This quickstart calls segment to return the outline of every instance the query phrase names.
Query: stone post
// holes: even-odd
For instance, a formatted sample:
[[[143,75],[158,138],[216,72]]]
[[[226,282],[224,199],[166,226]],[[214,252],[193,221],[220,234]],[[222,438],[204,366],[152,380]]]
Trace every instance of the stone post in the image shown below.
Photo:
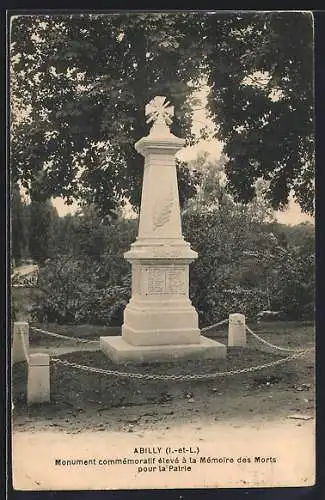
[[[182,233],[176,169],[175,154],[184,145],[185,140],[174,136],[169,129],[174,108],[165,102],[165,97],[157,96],[145,107],[149,122],[154,122],[149,135],[141,139],[135,144],[135,148],[144,158],[144,170],[140,217],[138,235],[130,250],[124,254],[132,269],[132,296],[124,312],[124,322],[122,328],[122,337],[101,337],[101,347],[105,353],[115,361],[156,361],[192,355],[196,353],[209,357],[225,357],[226,351],[225,346],[201,336],[198,326],[198,315],[189,298],[189,265],[197,258],[197,254],[184,239]]]
[[[235,313],[233,314],[229,314],[229,318],[228,341],[228,347],[246,347],[246,337],[245,316],[239,313]]]
[[[29,337],[29,326],[27,322],[15,322],[13,326],[13,333],[12,356],[12,364],[23,361],[28,361]]]
[[[27,401],[28,405],[35,403],[41,403],[50,402],[50,376],[49,355],[44,353],[36,353],[30,355],[29,360],[28,376],[27,387]]]

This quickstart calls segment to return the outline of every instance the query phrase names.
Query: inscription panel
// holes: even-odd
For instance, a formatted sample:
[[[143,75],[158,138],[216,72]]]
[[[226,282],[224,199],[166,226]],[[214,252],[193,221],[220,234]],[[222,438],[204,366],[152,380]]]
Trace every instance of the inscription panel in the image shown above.
[[[166,285],[166,281],[165,270],[161,268],[154,268],[148,270],[147,292],[149,296],[150,295],[163,294],[165,291]]]
[[[184,268],[171,268],[166,271],[166,293],[177,294],[182,294],[182,295],[186,293],[186,272]]]
[[[172,267],[161,267],[146,268],[142,270],[141,282],[142,294],[147,295],[187,295],[187,271],[184,266]]]

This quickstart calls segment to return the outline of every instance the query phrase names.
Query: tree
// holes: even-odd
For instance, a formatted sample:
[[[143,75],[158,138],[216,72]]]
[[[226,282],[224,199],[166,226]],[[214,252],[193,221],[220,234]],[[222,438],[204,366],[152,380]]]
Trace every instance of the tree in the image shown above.
[[[301,241],[298,246],[289,245],[278,257],[275,263],[277,273],[277,281],[272,283],[272,305],[275,310],[284,311],[289,319],[313,319],[315,310],[315,257],[314,252],[311,252],[307,240]]]
[[[26,205],[21,198],[19,186],[15,183],[11,189],[11,211],[12,215],[11,220],[11,255],[14,260],[15,265],[19,265],[23,257],[27,257],[28,251],[28,211]]]
[[[191,112],[194,103],[191,97],[203,77],[207,77],[210,88],[208,108],[217,128],[217,136],[224,141],[227,158],[226,172],[229,180],[229,188],[240,200],[249,201],[255,196],[255,180],[260,177],[270,181],[268,196],[275,209],[286,205],[291,189],[304,211],[313,213],[312,24],[311,16],[302,12],[240,12],[218,14],[186,13],[160,13],[48,16],[18,16],[12,20],[11,38],[12,120],[11,166],[15,180],[20,180],[25,188],[29,190],[32,179],[40,197],[65,196],[70,203],[72,196],[97,204],[106,214],[128,197],[135,206],[140,204],[143,158],[134,151],[134,142],[148,133],[149,127],[145,122],[144,107],[154,95],[166,95],[175,107],[176,113],[172,131],[191,142]],[[181,199],[189,197],[197,180],[184,169],[179,174]],[[267,83],[261,85],[261,74]]]
[[[266,305],[266,294],[260,280],[252,279],[246,279],[256,267],[255,261],[249,269],[245,278],[243,264],[247,263],[246,251],[261,244],[264,239],[264,234],[260,224],[253,220],[245,208],[234,204],[220,209],[215,207],[208,211],[201,211],[190,209],[183,214],[183,223],[184,235],[191,243],[191,247],[198,252],[198,259],[191,265],[190,296],[199,314],[200,321],[202,326],[209,325],[226,318],[229,313],[240,312],[251,318]]]
[[[312,214],[314,210],[314,131],[313,108],[313,23],[311,14],[302,12],[279,12],[263,14],[259,13],[234,15],[227,19],[218,19],[217,28],[211,19],[208,38],[214,45],[207,57],[210,89],[209,106],[214,120],[219,126],[216,136],[225,142],[224,152],[227,156],[226,171],[230,190],[240,200],[251,201],[255,194],[254,182],[260,177],[270,183],[267,195],[274,209],[286,207],[291,192],[303,211]]]
[[[192,90],[189,81],[199,78],[199,70],[196,66],[196,42],[199,38],[195,31],[195,23],[188,23],[184,16],[150,15],[144,15],[40,16],[17,17],[12,24],[12,96],[22,102],[31,102],[31,112],[13,126],[11,162],[14,178],[20,179],[26,188],[30,189],[30,179],[37,179],[34,186],[40,196],[66,196],[69,202],[72,196],[96,203],[106,214],[112,210],[126,197],[139,206],[141,192],[143,159],[134,149],[134,142],[149,132],[149,126],[145,122],[144,109],[149,100],[157,94],[166,95],[176,108],[173,130],[176,134],[190,138],[190,106],[187,100]],[[182,193],[191,183],[185,171],[179,178]],[[192,36],[183,37],[187,29]]]
[[[254,317],[262,309],[278,310],[286,314],[289,319],[311,318],[313,314],[314,262],[314,232],[312,224],[303,224],[292,227],[279,224],[275,221],[273,211],[263,194],[268,184],[261,180],[256,183],[256,197],[246,204],[237,202],[227,191],[224,171],[226,159],[222,154],[218,159],[205,154],[201,154],[188,164],[190,170],[200,170],[200,181],[196,196],[188,201],[183,212],[183,223],[186,236],[200,256],[191,267],[191,297],[199,312],[201,321],[206,325],[222,319],[230,312],[241,312],[250,317]]]
[[[214,158],[206,152],[198,154],[196,158],[188,162],[187,166],[190,172],[197,176],[197,185],[196,194],[190,198],[185,207],[203,211],[210,211],[216,209],[220,211],[233,210],[236,204],[234,197],[227,191],[225,170],[227,162],[225,155],[221,154],[219,158]],[[274,212],[270,204],[265,195],[267,191],[268,185],[263,179],[258,179],[255,184],[255,198],[244,206],[242,203],[236,203],[238,208],[245,211],[250,216],[251,220],[260,223],[270,222],[274,220]]]
[[[270,218],[270,209],[262,196],[247,204],[235,202],[232,196],[226,191],[224,170],[225,160],[223,155],[218,158],[213,158],[206,154],[199,154],[196,159],[189,163],[189,170],[200,171],[200,181],[197,191],[197,195],[188,201],[183,212],[183,226],[185,235],[199,255],[198,259],[191,265],[190,296],[199,313],[200,319],[202,325],[210,324],[225,318],[230,312],[241,312],[247,315],[252,316],[262,309],[266,303],[266,288],[264,284],[264,275],[260,272],[260,268],[256,269],[256,258],[252,263],[246,252],[262,248],[266,241],[264,225]]]
[[[35,260],[38,264],[43,264],[45,260],[53,256],[53,251],[55,246],[56,230],[58,215],[56,210],[49,200],[45,201],[36,201],[32,200],[29,206],[30,219],[29,238],[29,251],[31,258]]]

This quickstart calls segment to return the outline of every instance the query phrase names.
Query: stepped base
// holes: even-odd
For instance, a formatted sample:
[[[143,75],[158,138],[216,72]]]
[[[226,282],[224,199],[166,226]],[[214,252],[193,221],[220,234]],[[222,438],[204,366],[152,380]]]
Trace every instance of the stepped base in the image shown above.
[[[110,359],[116,363],[137,362],[155,362],[172,361],[180,359],[222,359],[226,358],[227,349],[225,345],[200,335],[200,342],[195,344],[169,345],[158,345],[144,346],[132,345],[128,343],[120,336],[114,336],[112,337],[100,337],[100,345],[101,349]]]

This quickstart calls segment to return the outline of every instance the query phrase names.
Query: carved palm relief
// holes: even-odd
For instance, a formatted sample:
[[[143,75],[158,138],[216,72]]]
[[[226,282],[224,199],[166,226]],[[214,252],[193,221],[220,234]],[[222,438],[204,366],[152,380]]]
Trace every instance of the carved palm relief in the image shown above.
[[[169,222],[174,202],[173,193],[171,189],[166,197],[156,201],[153,206],[152,218],[153,226],[154,231],[163,226]]]

